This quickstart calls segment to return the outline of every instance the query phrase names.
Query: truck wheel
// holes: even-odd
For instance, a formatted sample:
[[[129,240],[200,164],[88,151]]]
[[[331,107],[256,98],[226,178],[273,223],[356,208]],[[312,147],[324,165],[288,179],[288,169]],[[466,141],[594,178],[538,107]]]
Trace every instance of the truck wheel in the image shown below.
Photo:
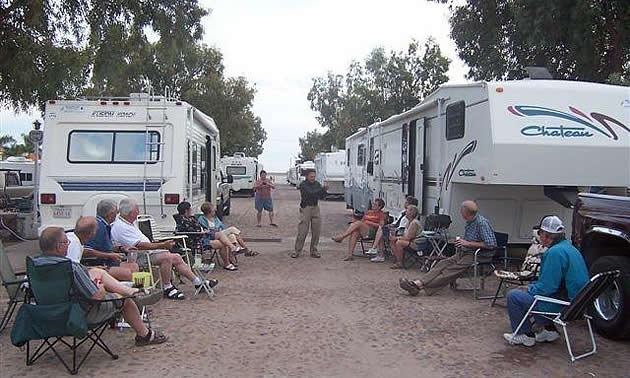
[[[615,340],[630,338],[630,258],[619,256],[605,256],[596,260],[592,265],[590,269],[591,276],[603,272],[613,270],[619,270],[621,275],[610,288],[594,301],[589,310],[589,312],[593,318],[594,328],[604,337]]]

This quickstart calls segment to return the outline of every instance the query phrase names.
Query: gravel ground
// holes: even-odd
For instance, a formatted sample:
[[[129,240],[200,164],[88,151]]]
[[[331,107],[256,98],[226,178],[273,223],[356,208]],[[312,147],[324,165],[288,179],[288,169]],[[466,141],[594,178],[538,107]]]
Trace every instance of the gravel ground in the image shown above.
[[[100,351],[95,350],[80,371],[80,375],[129,377],[160,376],[344,376],[381,377],[386,376],[475,377],[480,376],[543,377],[584,377],[625,376],[630,369],[630,343],[609,341],[597,336],[598,351],[596,355],[571,364],[563,341],[528,348],[507,346],[500,335],[510,329],[505,309],[500,307],[490,308],[488,301],[474,301],[470,292],[454,292],[447,288],[434,297],[410,297],[397,287],[399,276],[417,277],[420,271],[390,271],[389,263],[375,264],[360,258],[352,262],[341,262],[346,247],[332,242],[330,236],[345,228],[349,214],[342,201],[322,201],[323,230],[320,246],[321,259],[287,257],[295,241],[298,194],[292,187],[280,186],[275,195],[276,221],[281,226],[256,228],[252,198],[234,198],[228,224],[239,225],[247,239],[257,239],[249,245],[262,253],[256,257],[240,257],[239,272],[217,271],[211,275],[220,280],[215,301],[193,296],[191,284],[181,286],[189,299],[181,302],[163,300],[153,308],[153,322],[171,337],[168,343],[153,347],[135,348],[132,331],[106,330],[104,338],[121,359],[113,362]],[[9,333],[6,329],[0,336],[0,377],[24,376],[55,377],[65,374],[65,369],[50,356],[43,357],[32,366],[26,368],[22,351],[10,344]],[[24,256],[34,250],[34,243],[23,243],[9,247],[10,258],[18,267],[23,266]],[[586,325],[578,324],[572,328],[578,350],[587,343]],[[3,300],[0,310],[4,311],[6,304]]]

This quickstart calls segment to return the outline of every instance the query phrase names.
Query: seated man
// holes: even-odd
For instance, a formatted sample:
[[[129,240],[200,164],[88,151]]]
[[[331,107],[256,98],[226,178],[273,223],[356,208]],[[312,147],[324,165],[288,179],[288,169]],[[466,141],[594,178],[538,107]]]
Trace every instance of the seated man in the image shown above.
[[[409,205],[418,206],[418,200],[411,196],[407,196],[404,205],[404,209],[396,221],[392,224],[385,224],[377,230],[372,247],[365,254],[372,255],[378,255],[370,259],[371,262],[384,262],[385,260],[383,252],[385,244],[389,244],[390,239],[396,235],[403,235],[408,221],[407,217],[405,216],[405,212]]]
[[[426,274],[419,280],[412,281],[402,278],[400,279],[399,284],[401,288],[409,292],[410,295],[415,296],[423,289],[426,295],[432,295],[458,278],[466,273],[473,263],[474,259],[474,253],[476,249],[487,250],[478,255],[481,260],[489,260],[493,254],[497,244],[493,229],[487,219],[478,213],[478,206],[474,201],[468,200],[462,203],[460,211],[462,217],[466,222],[464,238],[456,240],[455,245],[457,249],[455,255],[440,261]]]
[[[536,342],[552,342],[559,338],[560,336],[552,321],[541,316],[534,316],[538,328],[536,334],[532,330],[532,326],[529,319],[524,322],[516,335],[513,334],[534,301],[534,296],[539,295],[567,301],[572,301],[578,293],[589,281],[589,274],[583,258],[579,251],[565,239],[563,222],[556,216],[548,216],[543,219],[538,234],[542,245],[549,248],[542,256],[539,279],[529,285],[510,290],[507,295],[507,308],[513,333],[504,333],[505,340],[512,345],[534,346]],[[564,306],[549,303],[541,303],[536,306],[537,311],[560,312]]]
[[[401,236],[394,236],[391,240],[391,245],[393,253],[396,259],[396,264],[390,268],[394,269],[403,269],[404,251],[407,247],[413,250],[424,248],[426,245],[426,239],[423,238],[423,227],[422,223],[418,218],[418,208],[414,205],[409,205],[405,211],[406,225],[405,233]]]
[[[123,281],[132,281],[132,273],[139,271],[138,265],[134,262],[121,262],[121,254],[129,252],[129,248],[113,245],[111,239],[111,223],[115,220],[118,211],[116,203],[110,200],[102,200],[97,204],[96,215],[97,226],[96,233],[86,240],[79,241],[75,235],[77,231],[75,227],[75,234],[67,234],[71,242],[69,249],[69,258],[76,262],[80,262],[81,258],[86,257],[92,257],[97,258],[97,264],[105,266],[109,274],[118,280]]]
[[[157,243],[152,242],[137,228],[132,224],[136,221],[139,214],[139,208],[136,202],[131,199],[124,199],[120,201],[119,208],[120,213],[115,222],[113,222],[111,230],[112,236],[112,241],[117,244],[128,247],[134,247],[140,250],[146,250],[150,251],[161,250],[150,255],[151,263],[159,265],[160,269],[160,274],[163,284],[164,296],[169,299],[180,300],[185,299],[184,294],[177,289],[171,282],[171,270],[173,267],[184,277],[191,280],[196,289],[200,288],[202,284],[202,280],[198,277],[194,275],[190,267],[185,263],[180,255],[167,251],[174,246],[174,240],[169,240]],[[218,284],[218,280],[205,280],[212,288]],[[139,257],[139,262],[149,257],[144,254]]]
[[[260,253],[249,249],[242,237],[239,229],[233,226],[226,228],[222,221],[219,218],[216,213],[216,205],[206,202],[201,205],[202,214],[198,215],[198,220],[202,227],[215,231],[219,231],[226,235],[232,244],[238,248],[234,251],[236,252],[245,254],[245,256],[255,256]]]
[[[177,222],[177,231],[184,232],[205,232],[205,235],[201,236],[201,240],[203,249],[210,247],[217,249],[219,249],[224,262],[224,269],[231,271],[239,270],[233,260],[233,255],[236,249],[229,239],[221,232],[216,232],[213,230],[203,229],[197,218],[193,216],[191,206],[189,202],[181,202],[177,207],[180,218]]]
[[[384,212],[381,210],[384,208],[385,204],[383,200],[378,198],[373,201],[373,205],[371,210],[368,210],[362,219],[355,219],[344,233],[331,239],[340,244],[346,237],[350,236],[348,247],[348,255],[343,261],[349,261],[353,260],[353,255],[356,244],[359,238],[366,237],[373,231],[375,235],[377,229],[384,224],[385,216]]]
[[[86,268],[73,261],[72,266],[73,273],[72,292],[86,299],[102,300],[107,299],[115,299],[121,295],[126,296],[138,295],[140,290],[127,287],[121,284],[102,269],[94,268],[88,272]],[[39,241],[43,256],[35,257],[36,263],[41,264],[49,264],[67,260],[66,255],[69,242],[62,228],[54,227],[48,227],[41,234]],[[137,303],[130,300],[124,300],[122,307],[122,314],[125,320],[136,332],[135,342],[136,346],[142,346],[165,343],[169,338],[159,331],[146,328],[141,318]],[[81,302],[82,307],[86,312],[86,319],[88,323],[98,323],[112,316],[115,311],[114,302],[106,302],[93,305]],[[140,296],[136,300],[142,305]]]

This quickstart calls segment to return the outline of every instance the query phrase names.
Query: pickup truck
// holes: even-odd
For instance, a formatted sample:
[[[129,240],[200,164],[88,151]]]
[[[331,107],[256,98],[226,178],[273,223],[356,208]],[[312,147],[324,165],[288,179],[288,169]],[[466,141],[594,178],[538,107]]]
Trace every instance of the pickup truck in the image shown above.
[[[621,276],[610,289],[595,300],[590,310],[596,330],[605,337],[612,339],[630,339],[630,197],[580,193],[574,208],[572,234],[572,242],[583,254],[591,276],[603,271],[616,270],[621,271]]]
[[[19,170],[2,169],[0,172],[0,207],[6,206],[11,200],[28,197],[32,194],[34,187],[32,186],[23,186],[19,174]]]

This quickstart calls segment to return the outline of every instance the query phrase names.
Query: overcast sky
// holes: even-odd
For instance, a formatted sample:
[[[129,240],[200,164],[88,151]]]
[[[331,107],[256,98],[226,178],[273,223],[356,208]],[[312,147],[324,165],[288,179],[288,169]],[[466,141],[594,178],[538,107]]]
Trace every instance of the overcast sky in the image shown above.
[[[446,6],[420,0],[393,0],[388,2],[371,0],[277,0],[273,1],[245,0],[200,0],[204,8],[212,8],[212,14],[203,20],[205,30],[204,43],[217,47],[222,51],[227,74],[231,76],[245,76],[258,89],[254,105],[254,112],[261,117],[268,136],[261,159],[267,170],[282,171],[288,168],[290,158],[296,156],[299,150],[298,139],[308,131],[319,128],[306,98],[314,77],[325,75],[328,70],[343,74],[352,60],[362,60],[373,48],[381,46],[388,50],[401,50],[406,48],[412,38],[422,41],[432,35],[440,45],[443,53],[452,60],[449,72],[450,82],[463,82],[466,68],[456,56],[454,44],[449,37],[448,10]],[[39,114],[14,114],[11,110],[3,109],[0,115],[0,134],[10,134],[17,137],[30,128],[32,122]]]

